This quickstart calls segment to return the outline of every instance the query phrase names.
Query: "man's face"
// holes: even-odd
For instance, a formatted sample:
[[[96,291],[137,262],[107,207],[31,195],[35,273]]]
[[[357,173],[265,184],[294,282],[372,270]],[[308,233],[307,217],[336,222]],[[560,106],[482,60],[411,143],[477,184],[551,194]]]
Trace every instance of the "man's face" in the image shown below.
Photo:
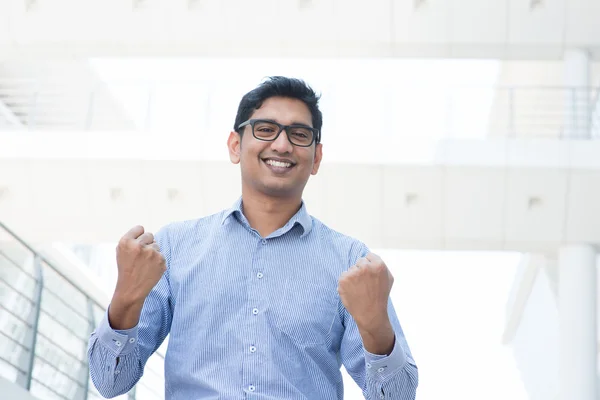
[[[245,126],[242,137],[237,132],[231,132],[228,142],[230,158],[232,162],[241,164],[242,182],[243,187],[273,197],[288,197],[301,195],[310,175],[318,172],[319,167],[322,156],[322,144],[313,144],[309,147],[301,147],[293,145],[288,139],[285,129],[275,141],[262,141],[257,139],[252,135],[252,126]],[[263,119],[272,120],[283,125],[301,124],[312,127],[312,116],[307,106],[300,100],[281,97],[271,97],[264,101],[261,107],[252,114],[251,119]]]

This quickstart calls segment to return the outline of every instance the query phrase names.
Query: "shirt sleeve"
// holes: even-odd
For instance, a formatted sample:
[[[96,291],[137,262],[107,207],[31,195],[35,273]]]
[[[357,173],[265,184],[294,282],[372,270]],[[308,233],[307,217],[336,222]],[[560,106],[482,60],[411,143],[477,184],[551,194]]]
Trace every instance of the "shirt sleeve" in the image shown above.
[[[170,330],[172,318],[172,300],[169,282],[170,248],[167,229],[164,228],[156,234],[155,239],[166,261],[167,270],[145,300],[138,325],[128,330],[115,330],[111,328],[108,318],[108,310],[90,337],[88,344],[88,359],[91,380],[98,391],[104,397],[111,398],[128,392],[142,377],[144,367],[149,357],[160,347]]]
[[[369,353],[365,349],[357,326],[351,315],[342,307],[343,319],[345,328],[341,343],[340,352],[342,362],[351,377],[362,389],[365,399],[370,400],[380,399],[401,400],[414,400],[416,396],[416,391],[418,384],[418,370],[405,337],[391,300],[388,300],[388,313],[395,335],[395,342],[392,352],[388,355],[377,355]],[[357,258],[368,254],[368,249],[364,245],[359,251],[351,257],[351,264],[355,263]]]

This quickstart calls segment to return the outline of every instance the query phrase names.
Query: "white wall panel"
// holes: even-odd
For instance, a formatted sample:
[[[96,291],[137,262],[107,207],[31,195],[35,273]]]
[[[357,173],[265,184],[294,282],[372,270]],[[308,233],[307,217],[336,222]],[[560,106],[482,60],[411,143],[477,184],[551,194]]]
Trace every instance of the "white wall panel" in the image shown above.
[[[147,215],[138,223],[145,224],[155,231],[170,222],[199,218],[201,216],[200,211],[204,209],[204,189],[202,181],[203,177],[198,163],[186,161],[178,162],[169,162],[163,161],[156,162],[142,161],[141,166],[142,174],[142,190],[148,209]]]
[[[34,197],[31,188],[30,167],[29,163],[23,160],[16,160],[12,161],[4,160],[0,160],[0,220],[10,226],[21,224],[28,214],[34,210],[33,205]]]
[[[441,248],[443,243],[442,228],[442,208],[443,204],[442,181],[443,167],[400,167],[388,166],[384,168],[382,197],[383,201],[383,246],[391,248],[397,248],[403,246],[409,246],[415,248],[429,248],[433,246]]]
[[[21,220],[25,219],[33,227],[53,236],[57,240],[68,238],[76,239],[82,230],[88,229],[93,230],[95,225],[91,224],[90,216],[92,216],[92,199],[87,189],[89,178],[84,163],[78,162],[58,160],[31,160],[30,165],[30,186],[32,190],[32,206]]]
[[[508,172],[506,207],[506,221],[505,242],[510,243],[527,242],[534,248],[541,243],[546,243],[550,242],[559,243],[564,239],[565,206],[565,195],[567,188],[567,174],[565,170],[547,168],[541,169],[529,169],[511,168]]]
[[[574,171],[568,175],[569,179],[567,197],[568,205],[566,223],[566,236],[565,240],[569,242],[587,242],[600,243],[600,172],[588,170],[586,171]]]
[[[443,186],[445,203],[443,209],[443,229],[445,246],[452,247],[472,246],[476,248],[480,246],[498,246],[502,241],[503,233],[505,198],[505,171],[500,168],[490,168],[482,169],[462,167],[446,167]]]
[[[327,183],[324,189],[325,212],[322,220],[334,229],[363,241],[367,246],[374,248],[381,243],[382,233],[382,178],[383,174],[382,167],[378,166],[338,164],[334,165],[324,165],[319,172]]]
[[[325,163],[317,176],[310,177],[305,198],[310,213],[335,229],[362,240],[372,248],[484,249],[488,250],[551,251],[561,243],[573,240],[596,243],[600,240],[598,205],[600,201],[600,166],[574,169],[546,156],[538,158],[548,163],[530,165],[520,161],[534,158],[539,151],[553,153],[547,148],[530,147],[506,165],[489,164],[479,156],[477,163],[458,165],[442,160],[437,164],[401,164],[389,165]],[[8,197],[0,198],[0,219],[32,242],[58,240],[81,242],[114,241],[133,225],[140,224],[154,231],[170,221],[202,217],[230,207],[241,194],[239,166],[226,162],[207,161],[95,160],[81,158],[46,160],[12,157],[0,161],[0,187],[8,187]],[[486,149],[463,142],[464,146],[474,152]],[[577,157],[597,157],[599,153],[590,151]]]
[[[241,196],[241,178],[239,165],[234,165],[229,162],[212,162],[210,163],[202,163],[200,166],[200,189],[202,193],[203,203],[204,207],[198,210],[198,217],[212,214],[232,206],[237,199]]]
[[[93,160],[84,164],[87,168],[87,180],[80,190],[85,190],[92,212],[89,219],[90,227],[105,232],[122,232],[116,239],[120,237],[133,226],[139,224],[146,227],[144,222],[148,220],[149,208],[148,198],[144,194],[143,179],[145,171],[142,170],[142,161],[116,160]]]

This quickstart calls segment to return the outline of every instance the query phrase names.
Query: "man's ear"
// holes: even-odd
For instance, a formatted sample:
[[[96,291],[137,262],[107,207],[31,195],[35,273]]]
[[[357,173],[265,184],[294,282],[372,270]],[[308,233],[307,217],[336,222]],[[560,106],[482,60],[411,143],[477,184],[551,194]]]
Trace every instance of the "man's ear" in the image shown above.
[[[242,136],[238,133],[234,131],[231,131],[227,141],[227,145],[231,162],[234,164],[238,164],[240,162],[241,144]]]
[[[311,173],[312,175],[316,175],[319,169],[321,161],[322,161],[322,143],[317,143],[315,149],[315,156]]]

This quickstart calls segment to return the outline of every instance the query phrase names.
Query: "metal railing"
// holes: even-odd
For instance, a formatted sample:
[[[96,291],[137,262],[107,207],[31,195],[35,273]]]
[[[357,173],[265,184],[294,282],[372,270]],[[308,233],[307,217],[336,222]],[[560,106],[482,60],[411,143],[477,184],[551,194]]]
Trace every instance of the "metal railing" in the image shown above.
[[[101,304],[84,291],[49,260],[0,222],[0,376],[16,383],[42,400],[82,400],[102,398],[90,382],[87,358],[87,343],[90,334],[105,312],[106,304]],[[160,399],[164,397],[163,355],[157,352],[150,358],[144,378],[136,385],[145,387],[143,391],[147,395],[140,400],[151,398]],[[130,400],[136,400],[136,386],[126,396]]]
[[[349,100],[348,92],[334,87],[324,92],[322,108],[329,128],[333,126],[343,131],[356,126],[348,123],[349,115],[360,126],[367,126],[371,129],[387,129],[391,126],[403,130],[441,130],[437,136],[466,137],[500,136],[505,137],[582,138],[600,138],[600,108],[597,88],[583,87],[468,87],[400,86],[392,84],[388,87],[380,87],[366,94],[357,91]],[[44,85],[32,80],[0,80],[0,129],[66,130],[93,131],[105,130],[170,131],[175,127],[197,132],[230,127],[239,98],[230,88],[221,88],[207,81],[191,82],[104,82],[98,87],[66,87],[59,85]],[[327,110],[336,102],[338,110]]]

